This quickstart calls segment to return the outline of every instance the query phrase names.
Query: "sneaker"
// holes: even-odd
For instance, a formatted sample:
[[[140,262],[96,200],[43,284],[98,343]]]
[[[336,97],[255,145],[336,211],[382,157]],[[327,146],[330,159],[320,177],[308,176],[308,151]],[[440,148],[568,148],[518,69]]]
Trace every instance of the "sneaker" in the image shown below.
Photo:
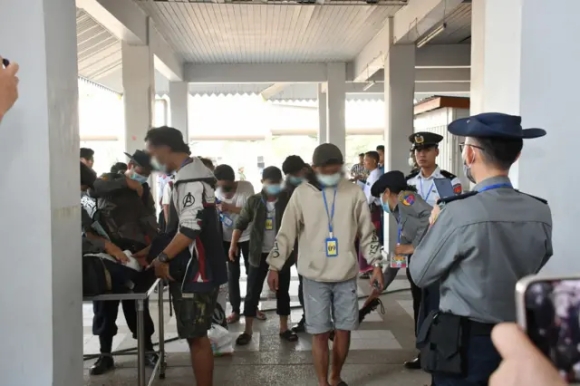
[[[359,323],[363,321],[365,317],[380,306],[381,308],[380,312],[383,314],[385,313],[384,307],[381,300],[379,298],[375,298],[368,303],[359,310]]]

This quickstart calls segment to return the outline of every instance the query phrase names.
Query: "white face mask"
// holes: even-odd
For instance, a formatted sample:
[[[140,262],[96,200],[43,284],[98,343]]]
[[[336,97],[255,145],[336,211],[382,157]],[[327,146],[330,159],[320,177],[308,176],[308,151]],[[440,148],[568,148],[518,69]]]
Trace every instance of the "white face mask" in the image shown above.
[[[336,173],[334,174],[329,175],[321,174],[317,174],[317,178],[319,183],[324,186],[330,187],[335,186],[340,182],[341,178],[342,178],[341,173]]]

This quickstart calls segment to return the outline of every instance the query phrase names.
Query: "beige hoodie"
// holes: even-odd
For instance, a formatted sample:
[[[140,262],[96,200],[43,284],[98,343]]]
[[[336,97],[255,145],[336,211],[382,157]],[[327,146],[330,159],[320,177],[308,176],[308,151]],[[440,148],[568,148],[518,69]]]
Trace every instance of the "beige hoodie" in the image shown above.
[[[304,183],[296,188],[286,208],[274,247],[267,259],[271,269],[281,270],[291,253],[297,237],[299,246],[298,257],[298,273],[311,280],[322,282],[339,282],[355,278],[359,272],[355,240],[360,235],[360,249],[371,265],[382,258],[380,244],[373,225],[366,197],[360,187],[343,179],[338,185],[333,223],[333,235],[338,241],[338,255],[334,257],[326,257],[326,239],[329,238],[328,218],[321,189],[309,183]],[[330,214],[334,197],[334,188],[325,188],[328,210]]]

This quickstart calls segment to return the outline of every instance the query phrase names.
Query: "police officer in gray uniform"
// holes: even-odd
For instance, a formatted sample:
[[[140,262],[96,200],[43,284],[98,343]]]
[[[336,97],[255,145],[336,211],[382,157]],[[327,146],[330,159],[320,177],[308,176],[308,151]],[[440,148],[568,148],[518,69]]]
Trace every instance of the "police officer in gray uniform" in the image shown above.
[[[493,327],[496,323],[514,321],[516,317],[514,293],[516,282],[523,277],[538,272],[552,255],[552,220],[550,208],[545,200],[522,193],[514,189],[508,176],[510,167],[518,158],[523,146],[523,139],[542,137],[547,133],[541,129],[522,129],[520,117],[497,113],[486,113],[452,122],[447,129],[452,134],[466,137],[466,142],[461,146],[466,177],[476,184],[472,192],[441,200],[434,208],[430,220],[431,226],[421,243],[415,250],[410,266],[411,275],[416,284],[421,287],[440,281],[440,310],[430,315],[421,328],[418,338],[421,351],[423,369],[432,373],[434,386],[459,386],[486,385],[491,374],[500,365],[500,357],[493,345],[490,336]]]

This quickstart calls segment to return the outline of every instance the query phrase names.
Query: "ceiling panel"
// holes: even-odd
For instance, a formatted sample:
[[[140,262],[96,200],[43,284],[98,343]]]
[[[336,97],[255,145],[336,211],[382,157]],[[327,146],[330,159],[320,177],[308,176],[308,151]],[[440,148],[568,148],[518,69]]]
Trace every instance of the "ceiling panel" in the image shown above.
[[[188,62],[201,63],[266,63],[351,61],[384,25],[388,17],[392,16],[402,7],[394,5],[320,5],[242,4],[189,3],[170,1],[159,2],[145,1],[136,1],[153,19],[157,28],[179,54]]]
[[[84,77],[93,81],[97,81],[101,78],[106,76],[117,69],[121,66],[121,45],[117,38],[93,19],[83,10],[77,9],[76,22],[77,20],[77,34],[78,66],[79,76]]]
[[[447,26],[446,29],[430,41],[429,44],[448,44],[469,43],[471,35],[471,16],[472,5],[469,1],[462,4],[444,19]]]

